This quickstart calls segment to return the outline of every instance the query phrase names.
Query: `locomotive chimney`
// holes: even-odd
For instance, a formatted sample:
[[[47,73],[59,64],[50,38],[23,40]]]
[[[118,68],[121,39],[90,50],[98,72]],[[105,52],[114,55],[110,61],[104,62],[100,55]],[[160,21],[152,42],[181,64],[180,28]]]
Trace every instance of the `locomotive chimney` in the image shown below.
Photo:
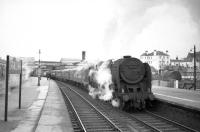
[[[86,60],[85,59],[86,53],[85,51],[82,51],[82,61]]]
[[[129,55],[125,55],[127,56],[123,56],[123,58],[131,58],[131,56]]]

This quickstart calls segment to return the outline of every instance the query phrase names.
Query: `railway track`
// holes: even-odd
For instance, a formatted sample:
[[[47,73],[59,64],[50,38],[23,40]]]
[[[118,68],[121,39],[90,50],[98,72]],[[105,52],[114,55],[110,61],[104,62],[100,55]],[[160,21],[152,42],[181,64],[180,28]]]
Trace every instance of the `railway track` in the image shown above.
[[[127,113],[123,111],[121,111],[117,109],[118,110],[114,110],[118,112],[117,114],[121,117],[120,118],[118,117],[121,121],[122,120],[129,122],[134,122],[132,127],[133,127],[140,131],[147,131],[164,132],[198,132],[198,131],[183,125],[165,118],[148,111],[137,112],[131,113]],[[108,105],[107,107],[105,103],[104,105],[106,106],[102,106],[107,108],[105,109],[110,109]],[[116,116],[115,113],[116,112],[113,112],[113,116]],[[104,103],[103,101],[102,103]]]
[[[165,118],[153,113],[148,111],[143,111],[145,112],[131,114],[132,117],[145,124],[151,127],[157,131],[162,132],[189,132],[187,131],[192,132],[198,132],[198,131],[183,125],[178,123]]]
[[[70,107],[71,109],[70,114],[71,112],[73,126],[75,126],[75,131],[94,132],[102,131],[113,132],[120,132],[125,131],[125,129],[123,130],[118,126],[114,123],[112,119],[105,115],[98,109],[86,99],[78,93],[69,88],[66,88],[66,86],[62,84],[59,84],[59,89],[60,87],[61,91],[65,98],[65,101],[68,101],[68,106],[71,105]],[[74,112],[72,115],[72,111]],[[77,117],[74,117],[75,116]]]
[[[69,89],[69,85],[68,85],[64,83],[58,82],[59,87],[60,87],[63,94],[67,98],[72,101],[66,101],[68,105],[67,107],[72,107],[69,112],[71,116],[72,123],[74,126],[74,130],[77,131],[102,131],[100,132],[109,131],[131,131],[152,132],[152,131],[159,132],[197,132],[197,131],[172,121],[168,120],[164,118],[147,111],[139,112],[134,113],[130,114],[113,107],[107,103],[103,101],[100,101],[92,99],[87,93],[75,87],[70,85],[73,89],[76,89],[76,93],[75,95],[74,91]]]

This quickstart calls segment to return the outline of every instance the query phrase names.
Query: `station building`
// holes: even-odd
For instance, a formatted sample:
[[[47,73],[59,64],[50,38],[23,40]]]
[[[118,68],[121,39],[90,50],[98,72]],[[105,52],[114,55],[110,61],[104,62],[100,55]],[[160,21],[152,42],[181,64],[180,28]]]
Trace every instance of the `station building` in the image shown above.
[[[82,58],[81,59],[71,58],[61,58],[60,62],[60,66],[56,68],[59,69],[68,69],[73,68],[77,66],[86,61],[86,52],[84,51],[82,51]]]

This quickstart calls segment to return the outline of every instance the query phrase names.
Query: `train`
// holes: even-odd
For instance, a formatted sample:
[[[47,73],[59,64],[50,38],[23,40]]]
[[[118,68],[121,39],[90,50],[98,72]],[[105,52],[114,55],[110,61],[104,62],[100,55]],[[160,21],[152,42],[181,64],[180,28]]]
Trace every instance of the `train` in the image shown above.
[[[105,62],[100,62],[96,64],[79,66],[76,68],[61,70],[53,70],[49,73],[47,75],[53,79],[62,81],[76,85],[90,92],[90,88],[103,90],[107,87],[112,91],[110,96],[112,97],[107,100],[113,101],[121,109],[127,109],[131,108],[138,109],[144,109],[149,106],[150,106],[152,101],[154,100],[154,96],[151,89],[152,87],[151,81],[152,77],[150,65],[142,62],[138,59],[130,56],[123,56],[125,57],[115,60],[109,60]],[[100,82],[99,80],[100,77]]]

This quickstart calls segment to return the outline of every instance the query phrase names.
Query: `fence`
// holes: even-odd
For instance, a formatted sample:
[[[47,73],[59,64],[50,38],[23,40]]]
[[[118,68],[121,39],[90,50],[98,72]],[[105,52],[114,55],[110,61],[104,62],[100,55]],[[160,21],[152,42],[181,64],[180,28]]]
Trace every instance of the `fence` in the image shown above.
[[[166,79],[162,76],[157,75],[153,75],[152,84],[152,85],[159,86],[169,87],[173,88],[177,87],[175,85],[175,80],[171,79],[172,80],[168,79],[168,80]],[[178,82],[178,88],[183,89],[194,89],[194,80],[192,79],[183,79],[179,81]],[[196,83],[196,89],[200,90],[200,80],[197,80]]]
[[[4,80],[3,78],[3,82],[5,82],[5,106],[4,121],[7,121],[8,105],[8,93],[9,89],[14,88],[12,87],[17,85],[17,82],[16,82],[18,79],[19,89],[19,110],[21,107],[21,93],[22,77],[22,61],[14,57],[10,57],[9,54],[6,59],[6,63],[5,67],[6,66],[5,70],[6,71],[2,70],[3,75],[2,73]],[[15,78],[11,80],[11,77],[13,77]],[[15,84],[13,85],[8,85],[10,84]],[[5,77],[4,75],[5,72]]]

